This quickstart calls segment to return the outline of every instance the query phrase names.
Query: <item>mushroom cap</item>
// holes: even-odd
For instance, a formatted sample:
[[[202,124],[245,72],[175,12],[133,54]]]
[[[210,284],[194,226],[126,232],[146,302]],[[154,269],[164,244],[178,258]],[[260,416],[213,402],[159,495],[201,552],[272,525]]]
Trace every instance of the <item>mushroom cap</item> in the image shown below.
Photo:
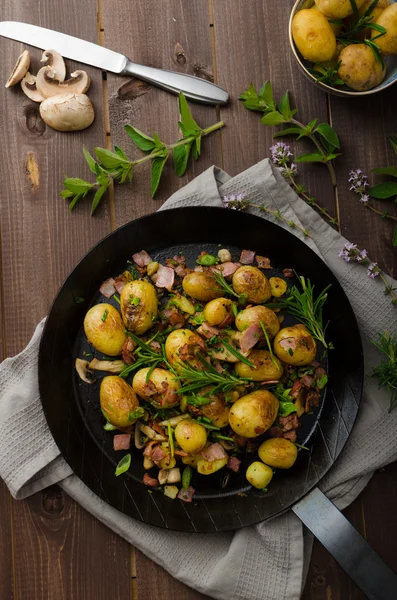
[[[44,66],[48,66],[52,68],[55,72],[56,78],[59,82],[64,82],[66,75],[66,68],[64,60],[62,56],[56,50],[51,49],[43,51],[40,61],[42,63],[44,63]]]
[[[45,99],[38,91],[36,85],[36,77],[29,72],[27,72],[25,76],[20,83],[22,89],[26,96],[27,96],[32,100],[36,102],[41,102]]]
[[[59,95],[46,98],[40,105],[40,115],[47,125],[59,131],[75,131],[85,129],[93,122],[95,115],[93,106],[89,98],[85,94],[65,93]]]
[[[90,77],[85,71],[79,70],[72,73],[70,79],[63,81],[59,81],[56,77],[56,71],[51,67],[47,66],[40,69],[37,75],[36,86],[41,95],[47,98],[56,95],[70,93],[79,94],[83,94],[88,90],[90,83]]]
[[[6,88],[13,86],[20,82],[25,76],[29,69],[30,65],[30,56],[29,51],[25,50],[18,58],[16,63],[8,80],[5,85]]]

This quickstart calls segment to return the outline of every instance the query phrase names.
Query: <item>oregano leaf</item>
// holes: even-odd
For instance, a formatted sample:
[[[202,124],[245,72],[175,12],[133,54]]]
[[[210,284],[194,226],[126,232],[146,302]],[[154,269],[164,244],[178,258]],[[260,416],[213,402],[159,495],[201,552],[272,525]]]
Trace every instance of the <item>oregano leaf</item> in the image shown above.
[[[378,174],[391,175],[389,176],[397,177],[397,168],[392,166],[393,167],[377,168],[371,169],[371,172]]]
[[[97,164],[95,160],[84,145],[83,146],[83,152],[87,163],[91,171],[95,174],[96,174],[96,167],[95,165]]]
[[[302,134],[303,136],[307,135],[305,131],[305,130],[300,127],[293,127],[289,128],[285,128],[273,135],[273,138],[276,138],[294,134]]]
[[[330,151],[334,150],[335,148],[340,149],[340,144],[338,136],[334,129],[330,125],[326,123],[320,123],[314,131],[323,137],[322,138],[327,142],[327,149]]]
[[[322,155],[318,153],[314,153],[310,154],[303,154],[295,158],[295,162],[322,162],[322,164],[325,160],[325,157]]]
[[[63,182],[65,188],[70,191],[74,193],[87,193],[95,185],[80,178],[70,178],[66,177]]]
[[[397,226],[396,226],[393,233],[392,243],[394,247],[397,247]]]
[[[162,156],[154,158],[152,162],[151,183],[151,192],[153,198],[158,188],[163,169],[168,157],[168,153],[166,156]]]
[[[370,188],[369,188],[368,192],[371,197],[379,199],[388,199],[397,196],[397,182],[386,182],[378,184]]]
[[[182,123],[185,129],[190,130],[200,131],[200,129],[193,117],[184,94],[180,91],[178,100],[179,104],[179,109]]]
[[[91,208],[91,215],[93,215],[99,204],[103,196],[107,189],[107,187],[101,186],[95,193]]]
[[[139,149],[145,152],[149,152],[155,148],[155,143],[153,139],[142,132],[136,128],[129,124],[127,124],[124,128],[127,134]]]
[[[280,112],[276,111],[273,111],[269,113],[264,115],[261,119],[261,123],[265,124],[266,125],[278,125],[285,122],[285,120],[283,116]]]
[[[289,99],[289,94],[288,89],[283,96],[279,104],[279,111],[282,115],[283,116],[285,121],[288,122],[292,117],[295,111],[291,111]]]
[[[259,97],[265,101],[267,105],[273,105],[273,107],[275,107],[273,97],[273,93],[272,86],[270,81],[266,81],[260,90],[259,95]]]
[[[173,157],[175,169],[177,176],[180,177],[184,174],[187,168],[188,161],[192,144],[191,143],[175,147],[173,150]]]
[[[129,162],[124,159],[117,154],[105,148],[97,147],[95,149],[95,153],[98,159],[106,169],[114,169],[118,167],[122,163]]]
[[[129,160],[127,156],[123,150],[118,146],[115,146],[114,149],[116,154],[127,161],[128,163],[129,161]]]

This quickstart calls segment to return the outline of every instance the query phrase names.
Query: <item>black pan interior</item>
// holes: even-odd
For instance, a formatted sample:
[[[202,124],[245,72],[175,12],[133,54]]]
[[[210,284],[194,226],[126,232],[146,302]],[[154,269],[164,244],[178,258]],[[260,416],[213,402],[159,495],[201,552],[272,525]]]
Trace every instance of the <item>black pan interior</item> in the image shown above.
[[[153,214],[128,224],[106,238],[91,250],[70,275],[55,300],[48,319],[40,348],[39,377],[42,402],[50,428],[61,451],[77,475],[99,496],[126,514],[152,524],[173,529],[204,532],[231,529],[255,523],[283,511],[313,487],[330,467],[340,452],[352,428],[361,396],[363,366],[361,342],[353,312],[340,285],[321,259],[302,242],[285,230],[258,217],[230,210],[200,207],[176,209]],[[102,356],[88,346],[82,331],[83,318],[90,305],[104,300],[97,291],[102,281],[121,272],[133,253],[144,248],[155,258],[161,261],[182,251],[192,266],[201,249],[215,253],[219,244],[231,249],[233,257],[237,259],[242,248],[249,248],[271,258],[274,269],[269,275],[279,274],[282,268],[289,267],[310,278],[319,290],[332,282],[325,313],[326,319],[330,319],[329,336],[336,348],[329,353],[328,370],[330,380],[320,408],[302,420],[302,425],[298,432],[298,443],[310,446],[310,451],[301,451],[296,465],[289,471],[277,473],[267,493],[257,492],[246,485],[243,468],[236,474],[231,475],[227,488],[221,488],[223,472],[208,477],[197,475],[193,484],[197,491],[193,504],[170,500],[157,491],[150,493],[142,483],[142,458],[138,450],[133,456],[132,467],[126,476],[115,478],[114,470],[120,456],[112,450],[112,435],[104,432],[98,401],[98,383],[90,387],[79,380],[74,369],[75,356],[84,357],[84,353]],[[247,465],[253,457],[246,456]]]

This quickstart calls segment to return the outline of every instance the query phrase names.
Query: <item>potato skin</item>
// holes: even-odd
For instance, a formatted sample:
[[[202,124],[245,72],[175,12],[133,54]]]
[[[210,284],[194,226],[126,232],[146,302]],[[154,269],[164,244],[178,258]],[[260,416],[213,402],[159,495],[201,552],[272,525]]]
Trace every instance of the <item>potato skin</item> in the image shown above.
[[[185,276],[182,282],[182,286],[186,294],[199,301],[204,302],[208,302],[216,298],[222,297],[224,292],[212,276],[208,273],[203,271],[204,272],[193,272]]]
[[[371,22],[375,23],[381,14],[388,5],[388,0],[380,0],[376,6],[372,11],[369,16],[371,16]],[[362,40],[366,38],[370,38],[372,33],[372,29],[368,27],[356,34],[356,38]],[[359,15],[363,16],[364,13],[369,7],[372,4],[373,0],[365,0],[364,3],[359,10]]]
[[[273,476],[273,472],[271,468],[267,465],[262,462],[254,461],[247,469],[246,474],[246,478],[253,487],[263,490],[270,482]]]
[[[116,356],[121,353],[123,345],[127,338],[121,318],[119,313],[114,306],[106,303],[93,306],[87,313],[84,320],[84,329],[88,342],[94,346],[98,351],[110,356]],[[108,314],[103,321],[106,310]]]
[[[310,364],[314,359],[316,355],[316,343],[314,339],[303,324],[299,324],[291,327],[284,328],[279,331],[274,340],[274,352],[281,361],[288,364],[296,366],[302,366]]]
[[[304,9],[297,12],[294,17],[292,23],[292,34],[294,42],[300,53],[304,58],[312,62],[325,62],[331,60],[335,52],[336,46],[336,37],[327,19],[321,12],[310,9]]]
[[[340,25],[333,23],[329,23],[336,37],[337,36],[340,34],[342,27],[342,25]],[[320,10],[318,8],[315,3],[311,8],[311,10],[318,11]]]
[[[197,459],[196,467],[198,472],[203,475],[210,475],[215,472],[226,466],[228,461],[228,457],[221,459],[217,459],[213,461],[208,461],[202,458]]]
[[[283,373],[283,365],[277,357],[273,357],[278,366],[278,369],[273,362],[269,350],[253,349],[249,356],[249,361],[253,363],[256,367],[255,369],[242,362],[238,362],[235,366],[235,372],[239,377],[250,378],[254,381],[272,381],[280,378]]]
[[[270,392],[266,390],[257,390],[239,399],[232,405],[229,415],[229,423],[231,427],[239,436],[250,438],[256,438],[270,428],[277,416],[279,405],[278,399]]]
[[[139,407],[139,402],[136,394],[130,385],[123,379],[117,376],[107,376],[102,379],[100,390],[100,402],[101,408],[108,421],[113,425],[119,428],[124,428],[129,426],[136,422],[137,418],[130,418],[130,413]]]
[[[174,431],[176,441],[181,448],[186,452],[190,454],[195,454],[204,448],[207,441],[207,433],[205,427],[194,421],[183,420],[178,423]]]
[[[180,350],[187,344],[193,346],[197,346],[198,351],[201,347],[197,344],[202,344],[202,348],[204,348],[202,339],[199,335],[188,329],[178,329],[171,332],[168,336],[165,343],[165,351],[168,362],[177,370],[181,368],[181,363],[185,362],[198,369],[202,370],[202,364],[198,358],[190,358],[186,361],[182,361],[179,356]]]
[[[228,420],[230,407],[226,405],[222,394],[211,394],[212,386],[206,386],[200,390],[199,396],[205,396],[211,399],[210,403],[200,407],[200,415],[206,417],[212,421],[213,425],[222,428],[228,425]]]
[[[323,13],[327,18],[332,19],[343,19],[353,14],[353,9],[350,0],[315,0],[316,5],[321,13]],[[365,0],[356,0],[358,10],[363,5]]]
[[[139,280],[135,280],[126,284],[123,289],[120,296],[121,311],[125,327],[130,331],[137,335],[142,335],[152,327],[157,317],[158,309],[158,300],[154,286],[149,281]],[[134,299],[140,299],[136,305]]]
[[[233,303],[230,299],[222,298],[217,298],[208,302],[204,308],[204,316],[207,323],[212,326],[230,324],[233,318]]]
[[[153,394],[148,392],[148,384],[146,378],[150,368],[144,368],[137,371],[132,382],[132,386],[136,394],[156,407],[163,408],[170,408],[179,404],[180,400],[180,396],[176,393],[173,397],[173,401],[165,403],[164,401],[165,391],[169,388],[178,391],[180,387],[179,383],[171,372],[165,369],[159,368],[154,368],[149,378],[149,387],[152,383],[158,393]],[[165,382],[168,386],[168,388],[161,385]]]
[[[371,89],[381,83],[386,73],[386,67],[382,67],[381,62],[375,58],[372,50],[365,44],[351,44],[343,49],[339,57],[341,63],[338,72],[339,77],[343,80],[346,85],[357,91],[365,91]]]
[[[247,294],[247,301],[257,304],[260,304],[268,300],[271,296],[271,288],[268,280],[262,272],[257,267],[249,266],[242,266],[234,272],[232,280],[233,289],[239,294]]]
[[[286,292],[287,288],[287,284],[285,280],[279,277],[272,277],[268,280],[271,286],[272,296],[275,297],[279,298],[280,297]]]
[[[269,339],[273,339],[279,330],[280,328],[280,324],[276,314],[269,308],[262,306],[253,306],[240,311],[237,316],[235,322],[237,329],[242,332],[249,326],[256,323],[262,322],[268,334]]]
[[[377,19],[376,23],[386,28],[386,32],[382,37],[377,38],[376,42],[378,45],[382,54],[386,55],[393,55],[397,54],[397,3],[389,4]],[[372,38],[377,34],[376,30],[372,30]]]
[[[292,467],[297,458],[298,451],[296,445],[288,439],[282,438],[270,438],[262,443],[258,450],[259,457],[265,464],[275,468],[288,469]]]

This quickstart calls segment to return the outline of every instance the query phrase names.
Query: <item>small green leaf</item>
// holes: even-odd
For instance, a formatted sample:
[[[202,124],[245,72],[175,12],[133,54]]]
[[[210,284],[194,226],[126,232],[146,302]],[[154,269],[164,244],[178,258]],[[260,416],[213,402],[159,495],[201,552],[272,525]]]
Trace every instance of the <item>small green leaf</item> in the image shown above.
[[[187,165],[192,144],[191,143],[175,147],[173,150],[173,155],[175,170],[178,177],[184,176],[183,175],[187,169]]]
[[[75,299],[75,303],[78,304],[86,302],[84,301],[86,300],[82,297],[76,296]]]
[[[305,131],[305,130],[300,127],[292,127],[288,128],[285,128],[273,135],[273,138],[283,137],[284,136],[296,134],[300,134],[307,135]]]
[[[66,189],[74,193],[82,194],[86,193],[92,189],[92,187],[96,185],[86,181],[79,178],[65,178],[63,182]]]
[[[118,476],[126,472],[130,468],[131,462],[131,454],[126,454],[120,461],[117,466],[115,471],[115,475]]]
[[[128,159],[127,161],[117,154],[104,148],[98,147],[95,149],[95,153],[98,159],[106,169],[114,169],[118,167],[122,164],[129,163]]]
[[[71,212],[79,200],[83,197],[82,194],[76,194],[72,201],[70,202],[69,207],[69,208]]]
[[[389,182],[385,182],[374,186],[370,188],[368,192],[371,197],[379,199],[388,199],[397,196],[397,183],[391,181]]]
[[[182,123],[185,129],[190,130],[200,131],[199,127],[192,116],[191,112],[185,97],[183,93],[180,91],[178,100],[179,104],[179,109]]]
[[[163,169],[169,155],[162,157],[156,157],[152,162],[151,186],[151,192],[153,198],[158,188],[161,176]]]
[[[319,390],[323,389],[326,385],[328,381],[328,377],[327,374],[324,373],[317,381],[317,386]]]
[[[142,132],[136,128],[129,124],[127,124],[124,128],[127,134],[132,140],[138,148],[145,152],[149,152],[155,148],[155,143],[153,139]]]
[[[195,140],[196,150],[197,150],[197,154],[199,157],[201,150],[201,136],[197,136]]]
[[[88,165],[91,171],[92,171],[95,175],[96,171],[95,165],[97,164],[95,160],[91,155],[85,146],[83,146],[83,152]]]
[[[240,93],[239,100],[243,101],[249,99],[257,99],[258,95],[254,86],[252,82],[251,82],[248,88],[241,94]],[[266,82],[262,88],[264,93],[265,93],[265,89],[264,89],[267,83],[271,84],[269,83],[271,82]]]
[[[326,123],[320,123],[315,130],[315,132],[322,136],[327,143],[327,148],[330,152],[336,148],[340,149],[340,144],[338,136],[334,129]]]
[[[280,402],[279,407],[279,416],[283,417],[287,416],[292,413],[297,411],[297,408],[294,403],[290,402]]]
[[[397,247],[397,226],[396,226],[393,233],[392,243],[394,247]]]
[[[128,162],[130,162],[127,155],[125,153],[120,147],[116,146],[114,148],[116,154],[127,161]]]
[[[117,430],[117,427],[108,422],[104,425],[103,429],[106,431],[113,431]]]
[[[92,203],[91,210],[91,215],[93,215],[99,204],[103,196],[106,191],[107,187],[101,186],[96,192]]]
[[[74,194],[75,193],[69,190],[65,189],[60,191],[60,196],[65,199],[71,198]]]
[[[286,91],[281,100],[279,104],[279,110],[280,112],[283,116],[286,122],[290,120],[290,115],[291,111],[289,99],[289,93],[290,92]]]
[[[266,81],[262,87],[259,93],[259,97],[265,101],[267,105],[274,105],[272,86],[270,81]]]
[[[139,419],[144,416],[145,411],[144,408],[139,406],[136,410],[132,411],[129,412],[128,416],[128,420],[130,421],[134,419]]]
[[[314,119],[308,123],[306,127],[305,126],[305,131],[309,132],[309,133],[313,132],[314,127],[315,127],[317,122],[317,118]]]
[[[392,166],[393,167],[377,168],[371,169],[371,172],[378,174],[391,175],[389,176],[397,177],[397,168]]]
[[[390,142],[395,153],[397,154],[397,137],[396,135],[389,137]]]
[[[318,153],[315,153],[311,154],[303,154],[295,158],[295,162],[321,162],[321,163],[325,162],[325,157],[322,155]]]
[[[285,120],[283,116],[280,112],[276,111],[273,111],[269,113],[264,115],[261,119],[261,123],[267,125],[278,125],[285,122]]]

